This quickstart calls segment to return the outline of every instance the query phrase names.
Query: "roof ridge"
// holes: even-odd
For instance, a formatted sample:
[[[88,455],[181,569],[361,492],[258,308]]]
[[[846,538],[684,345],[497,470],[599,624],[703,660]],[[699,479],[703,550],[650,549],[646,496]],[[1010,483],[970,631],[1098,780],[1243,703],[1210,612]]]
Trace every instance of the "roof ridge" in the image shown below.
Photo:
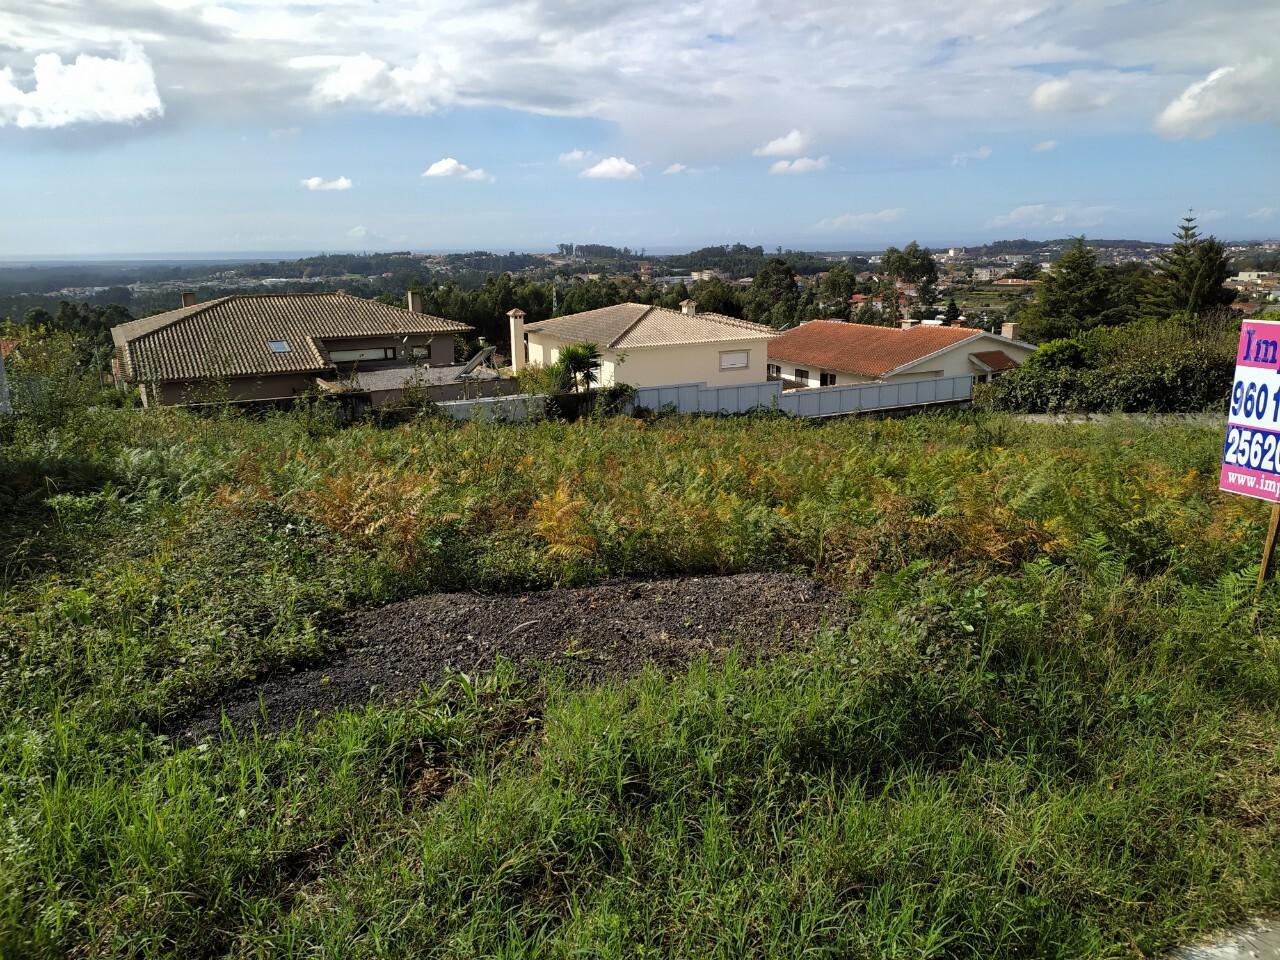
[[[655,310],[655,305],[633,304],[636,306],[645,306],[646,308],[629,324],[611,340],[607,347],[612,348],[618,343],[632,330]]]

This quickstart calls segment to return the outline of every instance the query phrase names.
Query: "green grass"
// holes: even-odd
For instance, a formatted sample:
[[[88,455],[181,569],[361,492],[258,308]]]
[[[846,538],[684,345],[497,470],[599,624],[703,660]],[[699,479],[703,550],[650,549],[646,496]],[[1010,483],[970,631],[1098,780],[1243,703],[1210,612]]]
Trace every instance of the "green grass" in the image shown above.
[[[0,455],[0,956],[268,956],[1095,957],[1143,955],[1280,903],[1280,654],[1274,632],[1280,589],[1252,596],[1266,507],[1215,492],[1218,431],[1190,426],[1038,426],[982,415],[813,424],[771,419],[608,421],[528,426],[420,424],[332,431],[318,418],[198,419],[173,411],[91,410],[59,429],[20,431]],[[581,690],[517,681],[512,670],[453,680],[405,705],[339,713],[313,729],[180,749],[154,732],[169,716],[282,662],[317,657],[334,644],[324,626],[336,611],[432,589],[514,589],[688,573],[797,569],[854,593],[854,624],[783,660],[695,664],[686,674]]]

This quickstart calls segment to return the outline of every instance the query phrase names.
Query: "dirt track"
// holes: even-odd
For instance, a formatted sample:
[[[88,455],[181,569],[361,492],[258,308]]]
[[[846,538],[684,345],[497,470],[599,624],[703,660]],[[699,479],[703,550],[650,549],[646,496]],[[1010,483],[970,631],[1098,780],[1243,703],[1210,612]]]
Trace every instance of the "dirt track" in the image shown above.
[[[224,710],[235,728],[276,730],[338,709],[415,694],[451,670],[473,673],[490,667],[500,655],[530,676],[546,669],[562,671],[570,682],[585,683],[637,675],[648,663],[670,673],[703,653],[715,656],[734,646],[750,654],[786,649],[810,637],[820,626],[845,624],[847,604],[838,594],[804,579],[788,575],[745,574],[736,576],[616,583],[595,587],[511,595],[433,594],[350,614],[337,626],[346,650],[326,665],[294,671],[285,670],[206,705],[169,730],[179,741],[190,742],[216,734]]]

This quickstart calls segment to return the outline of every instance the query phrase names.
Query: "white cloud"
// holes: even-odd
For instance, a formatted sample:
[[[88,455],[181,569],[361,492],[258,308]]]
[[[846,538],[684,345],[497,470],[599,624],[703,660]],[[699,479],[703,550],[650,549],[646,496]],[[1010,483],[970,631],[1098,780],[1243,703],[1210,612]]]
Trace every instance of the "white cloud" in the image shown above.
[[[348,230],[346,235],[350,240],[377,243],[383,242],[388,239],[384,234],[365,225],[357,225]]]
[[[1056,149],[1058,145],[1056,140],[1050,139],[1036,143],[1031,150],[1038,153],[1048,152]]]
[[[1059,205],[1033,204],[1018,206],[1005,214],[991,218],[986,225],[990,227],[1043,227],[1082,228],[1095,226],[1103,222],[1113,208],[1105,205],[1084,205],[1076,203],[1068,203]]]
[[[848,213],[818,221],[813,229],[821,231],[862,231],[874,226],[897,222],[905,212],[905,208],[890,208],[872,212]]]
[[[1056,133],[1064,138],[1092,129],[1131,133],[1161,116],[1160,132],[1182,137],[1228,121],[1271,121],[1280,109],[1274,92],[1280,5],[1271,0],[1244,0],[1228,5],[1179,0],[1156,4],[1053,3],[1048,0],[882,0],[870,31],[865,16],[835,16],[830,0],[792,0],[783,16],[765,0],[688,0],[678,3],[620,0],[601,5],[550,3],[446,5],[418,0],[323,0],[300,4],[275,0],[9,0],[0,16],[1,117],[12,125],[21,99],[32,125],[51,126],[69,116],[115,121],[160,116],[160,102],[186,122],[258,120],[262,129],[290,122],[310,128],[306,108],[426,114],[439,109],[493,108],[540,116],[583,118],[609,125],[622,143],[670,144],[671,153],[655,156],[658,171],[673,161],[702,167],[757,150],[771,162],[850,148],[894,158],[914,155],[922,128],[940,143],[993,130],[1032,142],[1043,129],[1041,110],[1082,110]],[[58,111],[46,107],[32,83],[32,58],[49,54],[59,71],[72,71],[89,56],[123,65],[138,82],[127,96],[70,97]],[[146,43],[146,58],[112,53],[121,37]],[[1215,67],[1234,70],[1203,89],[1187,86]],[[1048,73],[1066,62],[1091,65],[1061,76]]]
[[[20,128],[59,128],[77,124],[108,124],[133,123],[162,116],[164,110],[151,63],[141,47],[126,43],[117,59],[81,54],[68,64],[58,53],[41,53],[35,57],[30,79],[20,82],[11,66],[0,68],[0,127],[14,125]]]
[[[1252,211],[1246,216],[1250,219],[1271,219],[1277,214],[1277,208],[1267,206],[1263,206]]]
[[[1204,79],[1192,83],[1159,114],[1155,122],[1156,130],[1169,138],[1203,138],[1215,133],[1222,124],[1233,121],[1280,122],[1280,99],[1275,95],[1280,83],[1280,62],[1266,57],[1260,57],[1245,64],[1221,67],[1210,72]]]
[[[455,90],[450,69],[438,60],[424,54],[419,54],[409,66],[395,66],[363,52],[353,56],[304,56],[291,59],[290,65],[299,70],[319,72],[312,89],[312,97],[320,105],[355,105],[382,111],[410,113],[428,113],[455,100]]]
[[[753,150],[753,155],[765,157],[793,157],[801,155],[810,144],[810,138],[798,129],[793,128],[786,134],[776,138]]]
[[[466,180],[477,181],[493,181],[495,178],[482,169],[470,167],[451,157],[445,157],[433,163],[423,172],[422,176],[434,178],[445,177],[459,177]]]
[[[971,161],[983,161],[989,158],[993,152],[991,147],[984,145],[973,150],[960,152],[953,155],[951,161],[951,166],[961,166],[965,165]]]
[[[697,176],[715,172],[719,169],[717,166],[703,167],[693,166],[678,162],[675,162],[668,165],[661,173],[665,176],[673,176],[677,175],[692,176]]]
[[[561,164],[568,166],[575,166],[587,163],[594,158],[594,154],[590,151],[586,151],[581,149],[575,149],[560,154],[558,159]]]
[[[1074,77],[1059,77],[1042,82],[1033,91],[1030,97],[1030,104],[1034,110],[1042,112],[1080,112],[1098,110],[1112,102],[1114,95],[1110,91],[1097,89],[1085,79]]]
[[[769,172],[775,175],[796,175],[823,170],[828,166],[829,156],[823,156],[818,158],[800,157],[794,160],[780,160],[771,165]]]
[[[642,179],[640,168],[623,157],[607,157],[581,172],[579,177],[594,179]]]
[[[341,176],[331,180],[325,180],[317,175],[302,180],[301,185],[310,191],[345,191],[353,188],[353,181],[345,176]]]

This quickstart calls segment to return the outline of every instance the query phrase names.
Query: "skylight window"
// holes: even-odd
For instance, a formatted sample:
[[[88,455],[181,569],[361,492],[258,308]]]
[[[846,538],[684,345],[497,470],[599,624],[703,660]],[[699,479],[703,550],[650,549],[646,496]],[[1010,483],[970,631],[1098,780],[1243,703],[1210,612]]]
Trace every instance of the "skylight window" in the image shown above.
[[[269,349],[274,353],[281,354],[291,352],[291,346],[289,342],[285,340],[272,340],[268,342]]]

